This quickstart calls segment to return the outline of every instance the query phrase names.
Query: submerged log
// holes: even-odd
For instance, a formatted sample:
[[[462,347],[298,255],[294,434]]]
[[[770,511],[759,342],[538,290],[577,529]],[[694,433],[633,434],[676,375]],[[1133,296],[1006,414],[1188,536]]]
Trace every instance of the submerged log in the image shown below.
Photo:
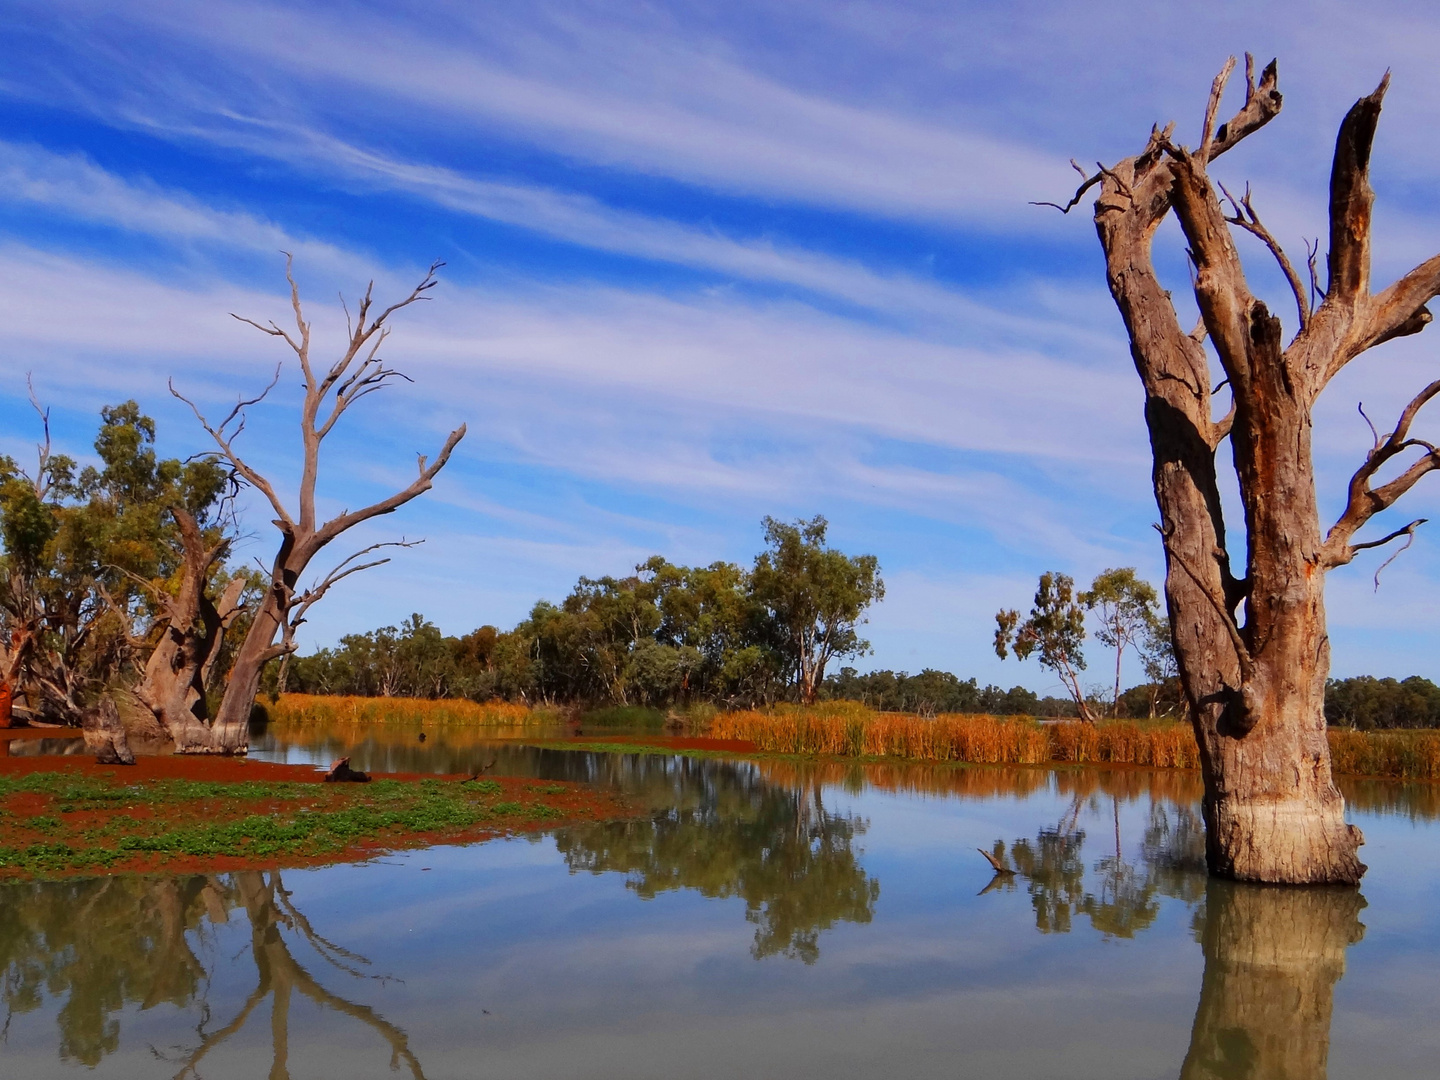
[[[1003,860],[985,849],[977,848],[977,850],[990,864],[994,871],[998,875],[1013,876],[1015,872],[1006,865]]]
[[[330,769],[323,778],[323,782],[351,782],[362,783],[369,782],[371,778],[368,773],[351,768],[349,763],[350,759],[348,756],[339,759],[333,763]]]

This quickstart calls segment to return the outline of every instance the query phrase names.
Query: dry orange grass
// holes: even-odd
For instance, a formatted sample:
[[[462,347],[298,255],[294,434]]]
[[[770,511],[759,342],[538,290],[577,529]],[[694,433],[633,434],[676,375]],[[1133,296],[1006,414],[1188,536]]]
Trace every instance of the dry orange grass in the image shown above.
[[[421,724],[429,726],[485,727],[546,725],[560,722],[559,712],[497,701],[479,703],[463,699],[430,699],[283,694],[275,704],[263,703],[272,722],[294,724]]]
[[[1028,717],[999,718],[980,715],[943,715],[931,720],[903,714],[876,713],[854,702],[828,702],[808,708],[781,705],[772,710],[724,713],[713,720],[711,737],[748,740],[764,751],[789,754],[997,764],[1088,763],[1133,765],[1154,768],[1199,768],[1198,746],[1188,723],[1115,721],[1092,724],[1068,721],[1043,725]],[[1419,780],[1440,780],[1440,731],[1363,733],[1332,729],[1328,734],[1336,774]]]
[[[1440,780],[1440,731],[1406,731],[1362,732],[1331,729],[1328,733],[1334,772],[1352,775],[1421,780]]]

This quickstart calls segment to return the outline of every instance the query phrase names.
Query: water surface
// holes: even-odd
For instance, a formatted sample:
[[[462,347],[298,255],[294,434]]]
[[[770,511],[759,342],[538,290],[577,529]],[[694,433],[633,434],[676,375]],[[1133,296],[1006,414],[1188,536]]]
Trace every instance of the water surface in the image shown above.
[[[1434,1075],[1440,936],[1432,913],[1438,886],[1435,788],[1378,783],[1348,785],[1352,819],[1366,831],[1369,871],[1362,889],[1248,889],[1206,881],[1194,776],[1177,772],[805,765],[533,749],[452,735],[389,732],[352,746],[338,733],[270,731],[255,756],[322,763],[348,750],[358,768],[446,772],[479,771],[592,782],[623,789],[640,812],[633,821],[565,828],[529,838],[405,853],[362,865],[193,877],[113,878],[0,887],[0,959],[5,1002],[0,1075],[154,1077],[522,1077],[1417,1077]],[[1017,875],[995,878],[975,848],[999,844]]]

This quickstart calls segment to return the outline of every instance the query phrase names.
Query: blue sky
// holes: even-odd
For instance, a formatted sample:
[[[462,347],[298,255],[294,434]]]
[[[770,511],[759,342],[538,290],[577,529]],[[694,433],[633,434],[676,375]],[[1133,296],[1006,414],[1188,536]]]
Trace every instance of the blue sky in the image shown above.
[[[1254,184],[1257,209],[1290,249],[1325,231],[1325,184],[1335,128],[1347,105],[1394,69],[1376,151],[1377,281],[1440,251],[1440,139],[1439,20],[1421,4],[765,3],[190,3],[9,0],[0,12],[8,59],[0,75],[0,313],[0,452],[34,453],[25,372],[53,410],[58,443],[85,457],[101,405],[134,396],[158,419],[165,452],[203,450],[202,432],[164,389],[169,376],[214,412],[266,381],[280,351],[227,314],[285,315],[280,249],[290,250],[321,343],[343,326],[337,293],[404,294],[433,257],[447,262],[433,302],[404,312],[388,351],[416,384],[366,402],[326,445],[323,498],[335,510],[386,495],[462,420],[471,432],[431,494],[356,538],[425,537],[427,542],[327,599],[306,628],[307,647],[422,611],[450,632],[515,623],[538,597],[561,598],[579,574],[621,573],[653,552],[688,563],[750,559],[760,545],[760,517],[828,516],[836,546],[878,554],[890,589],[868,627],[876,651],[861,666],[938,667],[1058,693],[1038,668],[997,661],[989,647],[995,609],[1025,604],[1045,568],[1088,579],[1106,566],[1132,565],[1161,578],[1139,386],[1104,282],[1090,218],[1029,206],[1074,189],[1069,159],[1112,161],[1138,149],[1155,120],[1195,141],[1210,78],[1232,51],[1279,57],[1285,111],[1223,164],[1222,180]],[[1331,576],[1329,603],[1336,674],[1440,675],[1434,616],[1440,542],[1426,532],[1373,589],[1374,554]],[[1330,516],[1369,439],[1356,402],[1379,421],[1435,375],[1435,331],[1370,353],[1334,382],[1316,414],[1321,503]],[[295,378],[290,371],[243,436],[246,454],[263,472],[293,485]],[[1191,310],[1177,235],[1167,227],[1156,250],[1183,309]],[[1256,247],[1244,248],[1256,285],[1285,312],[1283,284]],[[1392,517],[1440,516],[1440,485],[1416,491]],[[269,553],[268,513],[249,513],[246,558]]]

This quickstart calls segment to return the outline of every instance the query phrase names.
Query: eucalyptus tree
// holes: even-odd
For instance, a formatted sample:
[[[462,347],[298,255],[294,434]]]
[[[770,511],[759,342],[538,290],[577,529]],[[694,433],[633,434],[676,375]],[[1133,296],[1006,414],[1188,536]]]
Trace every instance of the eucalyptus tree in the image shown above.
[[[293,513],[270,480],[239,454],[235,442],[245,425],[246,410],[262,401],[279,380],[280,366],[270,384],[254,398],[240,400],[219,424],[212,424],[190,400],[171,387],[171,393],[187,404],[236,474],[263,495],[273,511],[280,541],[270,566],[266,588],[235,658],[216,717],[191,729],[178,748],[184,752],[244,753],[248,746],[249,717],[266,663],[295,651],[294,634],[310,608],[343,578],[389,561],[385,558],[368,558],[380,547],[408,546],[404,541],[371,545],[348,556],[317,582],[302,589],[300,579],[316,556],[348,530],[378,516],[391,513],[430,489],[466,431],[464,423],[449,434],[432,462],[420,454],[416,478],[400,490],[363,508],[342,511],[323,523],[316,512],[321,444],[353,404],[405,377],[380,354],[390,332],[388,322],[395,313],[423,299],[437,283],[435,273],[443,264],[435,262],[410,294],[373,315],[373,282],[368,286],[353,320],[347,315],[348,334],[337,359],[326,368],[317,366],[311,358],[311,324],[306,321],[289,254],[285,255],[294,330],[233,316],[270,336],[280,339],[294,353],[302,372],[303,398],[300,413],[301,448],[297,506]]]
[[[0,461],[0,536],[4,549],[4,585],[0,589],[0,677],[24,691],[30,709],[51,719],[78,724],[99,689],[118,680],[132,684],[137,699],[151,711],[164,733],[178,739],[185,728],[207,714],[205,689],[219,663],[225,632],[244,609],[246,577],[230,575],[222,566],[234,531],[229,513],[227,470],[213,459],[161,459],[155,450],[156,426],[133,400],[104,408],[94,446],[100,465],[84,467],[52,450],[47,411],[38,407],[43,435],[33,473],[8,460]]]
[[[1229,120],[1220,121],[1222,97],[1235,64],[1233,56],[1213,82],[1196,146],[1176,144],[1173,125],[1154,127],[1140,152],[1086,177],[1066,211],[1095,187],[1094,221],[1105,257],[1107,280],[1129,336],[1132,357],[1145,390],[1155,490],[1167,568],[1165,587],[1179,671],[1201,748],[1209,867],[1216,875],[1273,883],[1346,883],[1359,881],[1361,833],[1345,822],[1343,801],[1332,779],[1322,703],[1330,652],[1324,612],[1325,576],[1363,551],[1413,537],[1418,519],[1375,539],[1357,540],[1358,532],[1440,464],[1440,450],[1410,433],[1418,412],[1440,392],[1440,379],[1421,389],[1371,447],[1349,481],[1343,511],[1328,529],[1321,526],[1312,459],[1313,408],[1324,387],[1357,356],[1392,339],[1421,332],[1433,317],[1425,304],[1440,292],[1440,256],[1432,257],[1377,292],[1371,282],[1373,192],[1369,180],[1371,148],[1389,77],[1351,107],[1340,125],[1330,174],[1328,259],[1323,285],[1311,252],[1308,283],[1256,212],[1250,192],[1235,200],[1210,177],[1211,163],[1274,120],[1283,105],[1273,60],[1258,76],[1248,55],[1244,103]],[[1187,245],[1200,321],[1188,333],[1155,269],[1151,246],[1159,225],[1173,212]],[[1298,330],[1286,343],[1281,321],[1250,287],[1232,229],[1256,238],[1278,264],[1294,298]],[[1237,575],[1231,566],[1216,455],[1227,440],[1243,512],[1245,567]],[[1215,404],[1219,387],[1228,388],[1229,403]]]
[[[1085,633],[1085,610],[1071,576],[1048,571],[1040,576],[1031,610],[1022,623],[1018,610],[1008,609],[997,612],[994,645],[997,655],[1004,661],[1012,651],[1020,661],[1035,655],[1042,666],[1056,673],[1075,702],[1080,718],[1094,723],[1095,717],[1080,682],[1080,673],[1086,666],[1083,648]]]
[[[1123,656],[1126,649],[1142,647],[1155,618],[1158,596],[1153,586],[1139,577],[1134,568],[1106,569],[1095,578],[1090,587],[1078,597],[1086,609],[1095,614],[1098,625],[1095,637],[1115,651],[1115,678],[1112,702],[1112,716],[1117,715],[1120,701]]]
[[[828,522],[820,515],[788,524],[767,516],[763,520],[767,549],[757,556],[751,576],[751,594],[767,613],[775,648],[784,656],[803,703],[814,703],[828,662],[835,657],[864,654],[870,647],[856,632],[868,607],[884,598],[884,585],[875,555],[848,556],[826,544]]]

